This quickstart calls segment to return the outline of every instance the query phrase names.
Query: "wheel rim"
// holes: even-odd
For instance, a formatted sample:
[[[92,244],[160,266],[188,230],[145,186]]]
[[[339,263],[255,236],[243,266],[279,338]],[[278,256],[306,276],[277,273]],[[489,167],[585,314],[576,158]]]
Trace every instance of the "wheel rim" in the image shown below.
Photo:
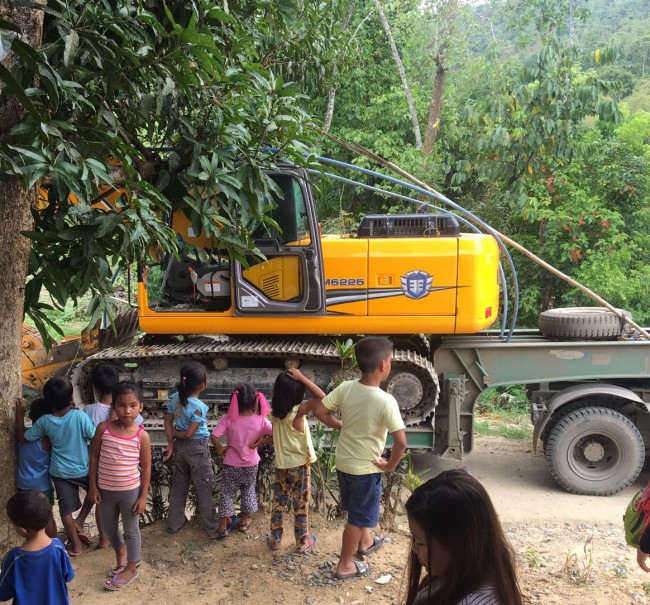
[[[567,451],[567,461],[573,472],[580,478],[591,481],[608,479],[617,474],[625,457],[623,444],[619,438],[611,433],[603,431],[598,433],[586,432],[577,436],[572,440]]]

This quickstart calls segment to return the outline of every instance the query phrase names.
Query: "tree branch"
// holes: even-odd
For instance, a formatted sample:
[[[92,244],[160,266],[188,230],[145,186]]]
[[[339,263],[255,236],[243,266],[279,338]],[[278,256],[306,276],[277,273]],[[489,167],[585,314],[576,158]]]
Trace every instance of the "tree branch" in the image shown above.
[[[406,98],[413,127],[415,140],[415,145],[418,150],[422,147],[422,139],[416,110],[412,95],[406,76],[405,70],[394,39],[392,33],[389,23],[379,0],[373,0],[378,12],[381,21],[390,44],[392,54],[398,70]]]

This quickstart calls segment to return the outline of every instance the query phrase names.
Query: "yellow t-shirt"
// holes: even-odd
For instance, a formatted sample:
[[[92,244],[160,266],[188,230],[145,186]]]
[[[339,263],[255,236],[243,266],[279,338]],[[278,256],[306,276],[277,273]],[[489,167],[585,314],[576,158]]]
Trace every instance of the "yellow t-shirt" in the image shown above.
[[[298,431],[292,426],[300,405],[296,405],[284,419],[279,419],[272,415],[270,417],[273,429],[273,438],[275,453],[275,467],[281,469],[294,468],[308,463],[316,462],[316,457],[306,416],[303,416],[303,433]]]
[[[334,412],[338,412],[343,425],[336,449],[336,469],[355,475],[371,474],[382,472],[372,462],[380,457],[385,446],[388,433],[392,433],[405,428],[399,407],[394,397],[377,387],[367,386],[355,381],[345,381],[323,399],[324,406]]]

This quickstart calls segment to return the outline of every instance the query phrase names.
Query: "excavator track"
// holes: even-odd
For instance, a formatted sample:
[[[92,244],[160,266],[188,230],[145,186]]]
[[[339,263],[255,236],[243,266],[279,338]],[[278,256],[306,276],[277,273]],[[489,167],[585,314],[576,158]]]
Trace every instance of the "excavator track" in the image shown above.
[[[200,397],[212,410],[212,422],[228,408],[232,391],[238,384],[249,382],[270,398],[275,378],[289,367],[298,367],[325,391],[341,367],[336,345],[325,339],[267,338],[220,336],[194,337],[179,343],[144,344],[109,348],[89,357],[75,369],[72,378],[75,391],[75,401],[79,404],[94,401],[90,379],[90,370],[100,363],[112,363],[119,367],[122,380],[132,380],[143,390],[145,425],[149,430],[161,430],[167,402],[178,380],[181,366],[188,360],[202,361],[208,369],[208,388]],[[431,416],[437,403],[439,391],[438,378],[430,361],[413,350],[395,350],[393,356],[391,373],[384,387],[397,398],[406,426],[418,425]]]

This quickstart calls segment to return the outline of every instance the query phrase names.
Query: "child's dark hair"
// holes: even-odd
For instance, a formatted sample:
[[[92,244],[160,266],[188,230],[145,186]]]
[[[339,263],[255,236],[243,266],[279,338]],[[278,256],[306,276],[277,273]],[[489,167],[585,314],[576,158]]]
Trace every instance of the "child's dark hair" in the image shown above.
[[[41,417],[47,414],[51,413],[51,408],[45,398],[37,398],[31,402],[28,415],[33,424]]]
[[[71,405],[73,397],[73,387],[68,379],[60,376],[52,376],[46,383],[43,388],[43,395],[48,404],[53,412],[62,410]]]
[[[15,526],[27,529],[37,531],[44,529],[49,521],[51,514],[51,508],[48,499],[42,492],[35,490],[25,490],[14,494],[8,501],[6,505],[6,512],[9,519]]]
[[[276,379],[274,386],[271,407],[273,416],[279,419],[284,419],[294,407],[303,401],[305,394],[305,387],[302,382],[292,379],[288,373],[282,372]]]
[[[197,391],[203,383],[207,381],[207,372],[205,366],[198,362],[192,361],[182,366],[180,373],[180,380],[176,387],[178,392],[181,405],[186,406],[189,395]]]
[[[142,393],[140,389],[136,384],[131,382],[126,381],[124,382],[119,382],[112,390],[112,404],[115,405],[117,398],[121,395],[127,393],[132,393],[137,397],[138,401],[142,403]]]
[[[254,409],[256,414],[261,414],[261,406],[258,405],[258,400],[257,391],[254,386],[249,383],[245,384],[242,384],[236,387],[235,391],[237,396],[238,407],[238,411],[240,415],[244,412]]]
[[[510,605],[521,605],[522,601],[517,580],[512,550],[506,539],[489,496],[479,481],[462,469],[452,469],[441,473],[416,489],[405,503],[410,522],[416,521],[426,534],[428,555],[437,552],[431,540],[435,540],[450,554],[450,562],[441,585],[429,599],[416,599],[418,591],[423,588],[421,578],[422,566],[416,554],[411,550],[408,564],[407,597],[405,605],[411,605],[415,602],[440,605],[455,605],[482,585],[491,585],[497,594],[499,603]],[[433,567],[430,560],[429,569]]]
[[[368,374],[374,372],[378,367],[380,362],[386,360],[388,356],[392,354],[393,348],[393,343],[386,338],[374,336],[370,336],[359,340],[355,345],[355,355],[359,369],[364,374]]]
[[[119,371],[113,364],[103,363],[94,367],[91,372],[90,377],[92,386],[97,392],[100,397],[103,397],[111,394],[120,380]]]

